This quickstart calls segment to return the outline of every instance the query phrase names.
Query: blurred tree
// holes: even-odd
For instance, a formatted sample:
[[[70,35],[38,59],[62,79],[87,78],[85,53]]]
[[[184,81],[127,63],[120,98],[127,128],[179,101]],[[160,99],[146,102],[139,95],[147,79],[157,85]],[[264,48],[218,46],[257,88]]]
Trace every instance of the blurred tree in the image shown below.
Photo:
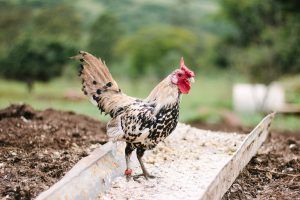
[[[35,15],[32,21],[29,34],[33,37],[37,37],[41,38],[42,37],[53,40],[77,44],[81,42],[81,36],[82,23],[80,15],[77,14],[74,8],[69,5],[65,4],[58,4],[60,5],[53,6],[43,7],[38,10]]]
[[[192,16],[193,7],[191,6],[193,2],[194,1],[188,0],[176,0],[174,3],[170,8],[172,12],[167,13],[170,15],[170,21],[173,25],[187,27],[194,23]]]
[[[136,35],[123,39],[117,46],[117,52],[129,56],[131,61],[131,67],[130,71],[131,75],[135,77],[140,76],[145,74],[147,70],[154,72],[158,77],[162,77],[169,73],[170,68],[173,68],[172,64],[178,67],[179,60],[182,55],[189,61],[189,66],[194,64],[192,59],[195,55],[195,51],[197,42],[196,36],[191,32],[185,29],[180,28],[176,27],[169,27],[165,26],[163,27],[156,27],[144,28],[138,31]]]
[[[15,1],[0,2],[0,26],[1,30],[0,37],[0,52],[2,56],[6,53],[8,48],[13,45],[12,43],[28,35],[32,37],[36,37],[77,44],[81,42],[81,26],[82,22],[80,17],[72,6],[64,3],[55,3],[48,0],[42,2],[17,0]]]
[[[53,78],[58,76],[62,73],[63,67],[67,60],[67,57],[73,53],[75,49],[58,41],[47,41],[43,39],[35,39],[27,38],[20,41],[14,45],[8,53],[7,57],[1,61],[0,73],[3,77],[7,79],[11,79],[27,83],[28,91],[31,92],[33,85],[35,81],[41,81],[46,82]]]
[[[2,11],[0,19],[0,25],[5,31],[1,31],[0,38],[2,51],[0,61],[1,66],[0,73],[4,78],[18,80],[26,83],[30,92],[35,81],[47,81],[60,75],[68,57],[74,54],[75,48],[81,45],[81,19],[72,6],[64,3],[51,3],[49,0],[42,3],[34,3],[34,1],[27,1],[23,5],[21,0],[17,0],[6,4],[1,2],[4,8],[0,7]]]
[[[299,1],[293,0],[268,0],[264,1],[256,0],[249,1],[245,0],[240,1],[236,0],[222,0],[223,13],[231,24],[235,26],[236,30],[235,34],[227,35],[220,44],[221,48],[219,60],[225,64],[229,64],[238,68],[250,77],[251,80],[261,82],[268,84],[284,74],[300,72],[300,5]]]
[[[121,33],[121,28],[118,21],[116,17],[110,13],[105,13],[101,15],[100,15],[93,25],[92,26],[90,32],[90,37],[88,47],[89,51],[107,61],[112,61],[113,59],[113,49],[118,41],[122,32]]]
[[[1,28],[0,35],[0,53],[1,57],[5,55],[7,50],[10,46],[12,42],[16,40],[25,32],[26,28],[29,23],[32,16],[32,10],[29,8],[19,7],[7,1],[0,1],[0,30]]]

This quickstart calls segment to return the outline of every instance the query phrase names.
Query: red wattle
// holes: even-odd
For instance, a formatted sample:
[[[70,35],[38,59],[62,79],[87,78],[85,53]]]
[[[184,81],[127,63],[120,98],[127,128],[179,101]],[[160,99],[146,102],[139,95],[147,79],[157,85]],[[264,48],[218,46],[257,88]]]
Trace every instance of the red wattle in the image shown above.
[[[187,80],[182,80],[178,81],[178,85],[177,83],[179,89],[181,93],[186,94],[188,94],[190,90],[191,87],[189,81]]]

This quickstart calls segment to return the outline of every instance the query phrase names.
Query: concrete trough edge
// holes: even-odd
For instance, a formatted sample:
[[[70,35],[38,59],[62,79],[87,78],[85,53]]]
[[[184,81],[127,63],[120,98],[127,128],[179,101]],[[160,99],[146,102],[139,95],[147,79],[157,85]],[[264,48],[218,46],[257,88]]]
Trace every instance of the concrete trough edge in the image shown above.
[[[124,159],[119,156],[124,149],[124,145],[109,142],[98,148],[95,150],[88,156],[82,159],[59,181],[52,186],[47,190],[41,193],[35,200],[66,199],[95,199],[99,193],[105,191],[110,185],[112,180],[116,177],[121,175],[125,167]]]
[[[102,192],[106,191],[110,186],[112,181],[117,177],[123,174],[125,167],[124,151],[125,147],[125,143],[115,143],[109,142],[95,150],[88,156],[82,159],[59,181],[53,185],[47,190],[41,193],[35,200],[50,200],[55,199],[59,200],[74,199],[78,200],[95,199]],[[268,129],[275,114],[273,113],[263,119],[251,133],[246,138],[240,147],[213,180],[201,198],[202,199],[220,199],[229,188],[241,171],[256,153],[258,149],[267,137],[269,131]],[[136,166],[137,160],[133,159],[132,161]]]

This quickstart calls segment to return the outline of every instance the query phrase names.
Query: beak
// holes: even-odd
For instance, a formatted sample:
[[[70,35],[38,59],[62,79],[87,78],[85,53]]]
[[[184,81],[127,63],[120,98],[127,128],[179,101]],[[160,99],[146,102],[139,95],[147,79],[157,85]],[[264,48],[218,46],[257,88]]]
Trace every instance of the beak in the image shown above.
[[[189,81],[192,83],[196,82],[195,81],[193,77],[192,77],[188,79],[190,80]]]

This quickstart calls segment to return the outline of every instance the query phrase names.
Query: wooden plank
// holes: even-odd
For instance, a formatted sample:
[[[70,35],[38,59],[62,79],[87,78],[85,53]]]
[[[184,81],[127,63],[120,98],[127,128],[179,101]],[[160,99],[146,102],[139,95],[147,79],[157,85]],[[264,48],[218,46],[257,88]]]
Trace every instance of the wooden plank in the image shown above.
[[[206,200],[210,200],[221,199],[222,197],[230,187],[239,174],[242,170],[256,153],[262,144],[266,139],[268,135],[270,126],[273,119],[276,113],[272,113],[265,117],[253,130],[246,138],[238,150],[234,154],[232,158],[222,169],[216,176],[214,180],[210,184],[200,199]]]
[[[292,104],[286,104],[283,108],[277,111],[278,113],[288,115],[300,115],[300,106]]]

